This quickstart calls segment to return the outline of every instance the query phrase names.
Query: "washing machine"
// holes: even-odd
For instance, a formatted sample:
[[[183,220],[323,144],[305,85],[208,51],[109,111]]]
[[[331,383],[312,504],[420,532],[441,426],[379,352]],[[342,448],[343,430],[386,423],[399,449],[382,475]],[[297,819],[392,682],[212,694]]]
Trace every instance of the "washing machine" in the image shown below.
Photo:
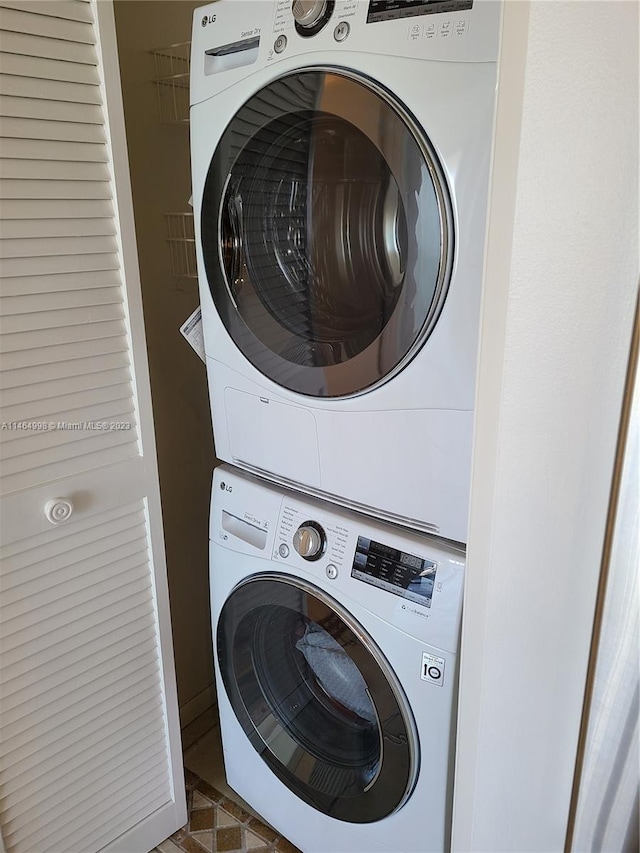
[[[220,0],[195,11],[191,63],[191,135],[193,192],[199,281],[215,442],[218,458],[281,483],[459,543],[466,540],[479,317],[501,6],[488,0],[334,0]]]
[[[456,672],[465,556],[440,542],[300,494],[223,465],[214,474],[210,524],[211,604],[217,689],[226,776],[230,786],[271,825],[306,853],[423,853],[448,849],[451,808]]]

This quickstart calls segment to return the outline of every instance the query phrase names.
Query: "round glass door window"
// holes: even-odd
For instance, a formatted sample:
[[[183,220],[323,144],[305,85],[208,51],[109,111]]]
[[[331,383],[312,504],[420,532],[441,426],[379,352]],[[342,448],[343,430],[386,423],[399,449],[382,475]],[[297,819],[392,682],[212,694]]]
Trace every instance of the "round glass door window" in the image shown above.
[[[335,819],[358,823],[378,821],[400,808],[413,790],[418,768],[418,744],[413,717],[395,675],[373,641],[339,604],[315,587],[292,577],[274,574],[253,576],[236,587],[223,607],[217,629],[218,660],[224,684],[234,712],[255,749],[279,779],[302,800]]]
[[[235,344],[257,369],[284,388],[316,397],[348,396],[372,388],[394,375],[413,357],[432,331],[445,299],[453,258],[452,213],[444,179],[432,148],[407,111],[378,86],[346,72],[310,69],[284,76],[255,93],[231,120],[214,154],[205,183],[201,219],[201,236],[207,277],[218,312]]]

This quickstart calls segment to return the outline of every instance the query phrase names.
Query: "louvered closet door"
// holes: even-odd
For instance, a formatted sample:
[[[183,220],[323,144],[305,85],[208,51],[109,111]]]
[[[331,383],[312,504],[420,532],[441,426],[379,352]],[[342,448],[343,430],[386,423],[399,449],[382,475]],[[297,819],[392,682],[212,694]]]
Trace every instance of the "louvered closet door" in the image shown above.
[[[2,545],[0,583],[0,828],[7,853],[85,853],[102,850],[145,853],[186,821],[155,455],[119,90],[112,3],[63,0],[0,2],[1,394],[0,464]]]

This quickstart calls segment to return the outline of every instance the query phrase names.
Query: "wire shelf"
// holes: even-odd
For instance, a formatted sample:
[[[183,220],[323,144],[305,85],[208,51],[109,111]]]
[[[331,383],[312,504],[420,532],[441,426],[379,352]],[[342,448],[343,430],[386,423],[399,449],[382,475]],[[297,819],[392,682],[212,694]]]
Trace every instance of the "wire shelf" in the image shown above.
[[[193,213],[173,213],[165,214],[167,226],[167,239],[170,248],[172,272],[174,276],[197,279],[197,273],[195,243],[194,218]]]
[[[190,42],[185,42],[150,51],[154,58],[155,72],[154,81],[157,93],[160,122],[164,124],[187,124],[189,120],[189,94]]]

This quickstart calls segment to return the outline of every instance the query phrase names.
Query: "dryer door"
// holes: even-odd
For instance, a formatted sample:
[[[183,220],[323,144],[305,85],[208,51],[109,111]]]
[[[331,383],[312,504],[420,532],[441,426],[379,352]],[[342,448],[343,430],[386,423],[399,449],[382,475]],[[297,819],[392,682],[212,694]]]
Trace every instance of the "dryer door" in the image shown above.
[[[335,819],[358,823],[378,821],[400,808],[413,790],[418,768],[417,730],[406,698],[390,666],[366,631],[334,600],[315,587],[293,577],[274,573],[252,576],[235,588],[222,609],[217,630],[217,655],[223,681],[234,712],[255,749],[284,784],[301,799]]]
[[[310,69],[283,76],[254,94],[231,120],[214,154],[206,179],[201,215],[201,236],[206,273],[217,310],[234,342],[257,369],[283,387],[307,395],[326,397],[350,396],[384,382],[405,366],[432,332],[446,296],[453,258],[452,214],[443,174],[431,145],[406,109],[383,88],[343,70]]]

